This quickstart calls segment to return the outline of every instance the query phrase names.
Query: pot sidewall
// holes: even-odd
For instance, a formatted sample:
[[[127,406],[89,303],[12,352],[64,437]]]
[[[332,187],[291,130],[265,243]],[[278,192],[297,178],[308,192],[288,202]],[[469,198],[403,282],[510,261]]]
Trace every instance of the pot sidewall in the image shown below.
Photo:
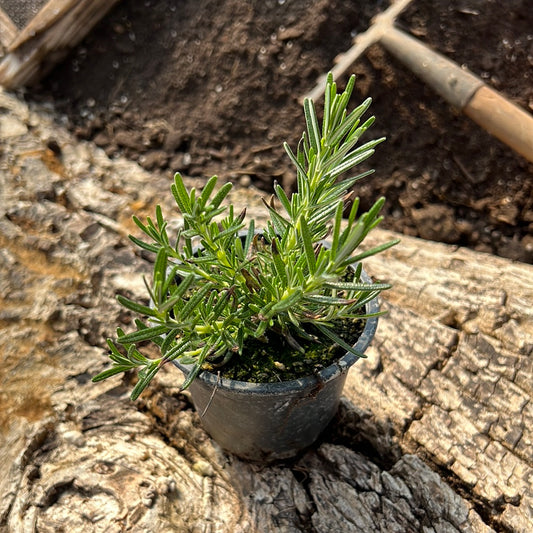
[[[267,462],[290,457],[312,444],[329,423],[337,410],[339,401],[347,374],[344,372],[324,384],[317,380],[314,385],[286,391],[280,390],[270,393],[222,388],[214,390],[213,386],[200,379],[194,381],[190,388],[191,394],[196,410],[200,414],[204,428],[223,449],[247,460]]]

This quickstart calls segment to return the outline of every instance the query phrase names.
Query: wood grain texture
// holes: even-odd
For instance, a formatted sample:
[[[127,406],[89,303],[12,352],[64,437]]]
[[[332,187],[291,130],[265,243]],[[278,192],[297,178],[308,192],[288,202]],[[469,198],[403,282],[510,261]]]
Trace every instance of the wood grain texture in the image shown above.
[[[7,49],[14,40],[18,32],[18,30],[16,26],[11,19],[0,6],[0,57],[2,56],[4,51],[3,49]]]
[[[48,72],[50,68],[66,55],[71,48],[81,41],[94,26],[111,8],[119,0],[50,0],[14,39],[10,39],[7,48],[7,52],[0,62],[0,85],[11,89],[35,82]]]
[[[142,276],[152,265],[127,241],[133,212],[143,219],[160,202],[166,215],[172,211],[168,180],[147,174],[132,162],[109,159],[91,144],[77,142],[54,122],[52,111],[32,107],[0,91],[0,164],[4,178],[0,183],[0,391],[0,454],[3,474],[0,478],[0,531],[67,531],[322,532],[331,531],[438,532],[530,531],[533,526],[531,488],[533,465],[531,454],[532,424],[533,266],[404,236],[400,245],[367,262],[367,270],[377,278],[395,284],[382,301],[386,310],[367,358],[351,369],[340,410],[318,443],[299,457],[272,466],[249,464],[222,453],[206,435],[186,393],[179,393],[180,375],[167,367],[136,404],[128,400],[134,376],[93,384],[89,379],[107,365],[105,338],[131,319],[115,302],[117,292],[131,296],[144,294]],[[265,221],[258,192],[251,188],[232,192],[235,202]],[[378,229],[370,240],[379,243],[396,235]],[[60,156],[46,147],[51,138],[61,147]]]

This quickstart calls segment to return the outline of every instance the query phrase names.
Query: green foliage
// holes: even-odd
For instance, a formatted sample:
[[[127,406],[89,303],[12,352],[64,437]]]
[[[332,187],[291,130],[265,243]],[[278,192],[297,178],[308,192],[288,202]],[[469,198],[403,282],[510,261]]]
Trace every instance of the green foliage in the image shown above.
[[[361,123],[361,118],[371,104],[369,98],[350,113],[346,110],[356,78],[351,78],[344,92],[338,94],[331,75],[327,79],[323,120],[320,126],[313,102],[306,99],[304,106],[306,128],[295,154],[286,143],[284,148],[297,169],[297,191],[289,198],[279,184],[274,185],[275,197],[267,205],[271,219],[259,235],[252,219],[245,229],[245,212],[236,214],[232,205],[227,206],[223,203],[231,188],[230,182],[217,189],[217,177],[212,177],[201,191],[187,190],[180,174],[176,174],[171,190],[183,222],[176,238],[171,242],[161,208],[157,206],[155,220],[148,217],[145,224],[134,216],[135,223],[147,237],[148,241],[130,237],[137,246],[156,254],[151,283],[147,283],[151,304],[147,306],[119,296],[119,302],[128,309],[147,317],[147,324],[137,320],[137,331],[126,334],[119,329],[116,341],[108,340],[113,366],[95,377],[96,381],[139,367],[139,379],[131,398],[136,399],[163,364],[178,358],[194,366],[182,388],[187,387],[203,368],[212,368],[227,362],[234,354],[242,355],[246,340],[276,334],[285,336],[291,346],[299,347],[298,338],[305,337],[304,323],[313,323],[327,337],[349,351],[354,350],[337,336],[332,326],[339,319],[360,317],[365,304],[389,285],[361,283],[361,260],[395,245],[395,241],[362,251],[357,250],[369,232],[379,224],[384,198],[379,198],[369,211],[359,215],[359,202],[348,192],[355,183],[370,172],[349,177],[344,174],[372,155],[383,138],[356,145],[374,120],[373,116]],[[160,346],[161,358],[148,360],[136,347],[148,340]],[[353,280],[346,282],[345,273],[353,265]],[[326,237],[331,241],[330,247],[323,244]]]

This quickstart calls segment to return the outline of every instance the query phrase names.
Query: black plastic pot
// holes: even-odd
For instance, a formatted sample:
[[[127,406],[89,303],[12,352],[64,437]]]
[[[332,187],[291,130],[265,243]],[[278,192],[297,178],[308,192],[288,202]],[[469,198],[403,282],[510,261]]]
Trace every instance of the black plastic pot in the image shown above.
[[[219,377],[207,371],[202,372],[189,387],[195,408],[202,418],[203,426],[213,439],[226,451],[248,460],[267,462],[291,457],[312,444],[331,421],[336,412],[349,369],[359,358],[348,352],[342,358],[315,375],[285,382],[260,384],[237,381]],[[354,346],[359,353],[363,353],[373,338],[377,327],[378,317],[370,317],[366,322],[363,332]],[[370,315],[379,311],[378,298],[367,303],[366,310]],[[176,365],[187,375],[191,367],[175,361]],[[371,284],[370,279],[363,271],[362,280]]]

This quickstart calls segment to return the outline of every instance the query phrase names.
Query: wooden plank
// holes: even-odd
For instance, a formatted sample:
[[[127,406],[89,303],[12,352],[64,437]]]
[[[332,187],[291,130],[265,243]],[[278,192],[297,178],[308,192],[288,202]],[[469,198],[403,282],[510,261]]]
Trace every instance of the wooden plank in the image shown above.
[[[41,34],[62,18],[65,14],[77,4],[77,0],[49,0],[43,7],[36,16],[33,17],[28,23],[19,33],[15,41],[11,45],[9,51],[15,51],[20,45],[34,37],[38,34]]]
[[[18,30],[16,26],[11,19],[0,6],[0,46],[7,49],[11,43],[15,40]]]
[[[54,64],[65,56],[71,48],[81,41],[97,22],[116,4],[119,0],[50,0],[20,33],[10,45],[8,53],[0,63],[0,84],[7,88],[12,88],[33,83],[47,73]]]

